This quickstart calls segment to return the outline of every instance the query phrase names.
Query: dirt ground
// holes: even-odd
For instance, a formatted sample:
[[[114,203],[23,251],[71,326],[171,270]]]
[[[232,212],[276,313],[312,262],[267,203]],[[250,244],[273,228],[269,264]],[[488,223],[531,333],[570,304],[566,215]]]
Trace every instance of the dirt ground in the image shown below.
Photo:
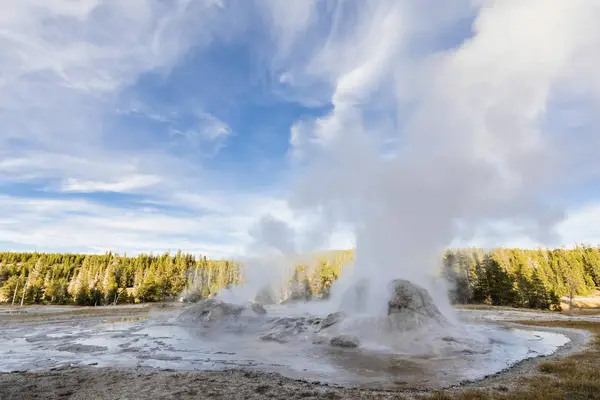
[[[290,379],[277,374],[236,369],[221,371],[192,371],[186,372],[145,368],[101,368],[86,366],[64,367],[42,372],[17,372],[0,374],[0,399],[160,399],[164,398],[183,399],[402,399],[418,398],[431,392],[405,392],[336,387],[316,382]],[[571,342],[553,356],[527,360],[508,370],[487,379],[450,389],[456,392],[472,388],[483,389],[492,392],[505,392],[511,390],[517,378],[537,373],[537,366],[540,362],[574,353],[583,350],[589,336],[578,331],[560,330],[571,338]],[[119,310],[101,309],[82,309],[31,314],[5,313],[0,316],[0,326],[26,320],[31,323],[47,324],[57,320],[76,319],[90,316],[110,318],[117,312],[120,317],[137,317],[149,312],[151,308],[139,307]]]
[[[3,399],[134,399],[266,399],[343,399],[350,398],[355,399],[366,398],[387,399],[400,398],[397,394],[386,392],[365,391],[328,387],[323,385],[289,379],[276,374],[260,373],[236,370],[213,372],[183,372],[159,371],[147,369],[134,370],[105,369],[85,367],[38,373],[17,373],[0,375],[0,391]]]

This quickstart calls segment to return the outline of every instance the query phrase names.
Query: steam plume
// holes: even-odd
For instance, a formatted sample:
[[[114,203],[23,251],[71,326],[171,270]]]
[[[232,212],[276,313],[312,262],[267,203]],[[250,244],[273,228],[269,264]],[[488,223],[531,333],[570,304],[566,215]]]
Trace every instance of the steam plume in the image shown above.
[[[520,224],[524,233],[539,244],[554,244],[553,228],[565,213],[560,202],[549,200],[575,166],[580,170],[589,160],[582,146],[572,145],[572,136],[551,130],[551,125],[565,126],[551,114],[559,96],[562,102],[583,99],[582,113],[600,97],[600,76],[592,66],[600,62],[596,47],[600,42],[600,29],[594,21],[600,14],[600,5],[595,0],[564,1],[560,0],[448,2],[434,12],[423,2],[386,0],[374,2],[335,2],[331,10],[307,4],[298,23],[274,26],[285,40],[285,50],[275,56],[277,67],[285,71],[280,80],[289,92],[300,92],[318,85],[329,89],[330,95],[313,101],[330,102],[332,110],[323,117],[298,121],[292,129],[290,143],[292,161],[305,172],[290,197],[289,206],[299,215],[322,216],[312,220],[310,229],[299,232],[271,219],[262,220],[260,239],[283,254],[296,253],[299,242],[317,245],[323,236],[340,226],[350,226],[356,238],[356,261],[336,290],[354,280],[369,279],[369,312],[380,312],[385,302],[387,282],[400,277],[423,286],[435,295],[439,292],[434,279],[442,251],[455,240],[468,240],[478,227],[502,220]],[[472,18],[471,35],[460,42],[439,44],[454,29],[462,29],[467,18]],[[324,41],[314,44],[329,14],[333,21]],[[280,7],[270,9],[275,21],[287,11]],[[291,57],[295,50],[308,57],[301,63]],[[448,302],[440,294],[438,303]],[[294,20],[287,13],[283,20]]]
[[[354,7],[337,5],[338,21],[353,15],[353,42],[341,38],[349,26],[334,25],[324,48],[315,53],[302,77],[308,84],[322,78],[332,83],[332,111],[324,117],[299,122],[292,130],[291,145],[294,159],[302,161],[307,170],[289,204],[299,212],[318,212],[326,217],[318,227],[328,230],[341,223],[352,226],[356,237],[357,253],[353,279],[369,278],[372,312],[378,312],[384,302],[386,284],[393,278],[406,278],[436,293],[433,281],[442,251],[454,240],[467,237],[478,225],[501,219],[517,220],[526,226],[526,233],[540,243],[552,243],[552,227],[564,216],[561,208],[544,200],[547,193],[562,180],[561,169],[573,154],[560,154],[557,147],[562,139],[544,132],[550,106],[558,87],[562,96],[576,96],[574,88],[563,83],[585,82],[576,72],[597,83],[599,76],[583,66],[594,57],[591,46],[600,36],[586,14],[599,14],[598,3],[583,0],[578,2],[548,1],[479,1],[475,10],[461,2],[445,7],[428,21],[427,10],[408,2],[384,1]],[[441,31],[462,12],[475,12],[472,37],[446,50],[432,49],[416,56],[411,50],[418,44],[424,29],[410,21],[437,23]],[[302,33],[309,35],[314,27],[304,21]],[[597,36],[591,41],[581,24]],[[296,41],[304,40],[296,27]],[[599,94],[598,86],[589,94]]]

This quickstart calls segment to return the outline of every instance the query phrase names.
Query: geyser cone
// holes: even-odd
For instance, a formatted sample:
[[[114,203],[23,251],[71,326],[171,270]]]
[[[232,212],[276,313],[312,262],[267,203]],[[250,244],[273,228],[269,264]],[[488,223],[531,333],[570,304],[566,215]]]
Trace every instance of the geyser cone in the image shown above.
[[[206,299],[194,304],[185,310],[178,316],[177,321],[184,324],[195,324],[202,323],[219,324],[223,322],[234,322],[243,319],[250,319],[260,317],[266,314],[266,310],[260,305],[255,303],[249,303],[242,305],[229,303],[216,299]]]
[[[426,289],[407,280],[401,279],[396,279],[383,286],[389,290],[380,290],[378,282],[362,279],[347,288],[341,298],[340,309],[344,318],[336,318],[334,323],[324,328],[321,333],[327,336],[351,335],[374,342],[386,343],[391,346],[396,347],[398,338],[397,332],[403,332],[403,340],[407,339],[407,335],[416,335],[421,336],[423,332],[440,332],[450,326],[449,322],[444,316]]]
[[[400,279],[392,281],[392,293],[388,303],[388,317],[393,328],[403,330],[413,329],[425,325],[431,326],[433,324],[438,325],[446,323],[447,321],[440,311],[427,291],[423,288],[406,280]]]

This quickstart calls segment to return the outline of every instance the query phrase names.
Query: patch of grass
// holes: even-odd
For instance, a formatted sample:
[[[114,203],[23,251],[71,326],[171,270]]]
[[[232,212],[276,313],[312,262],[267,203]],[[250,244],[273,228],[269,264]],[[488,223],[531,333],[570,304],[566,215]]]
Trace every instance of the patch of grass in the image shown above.
[[[575,362],[572,360],[565,360],[561,362],[556,361],[554,362],[545,362],[538,365],[538,371],[549,374],[564,374],[576,368]]]
[[[445,392],[441,392],[435,393],[425,399],[432,400],[453,400],[457,399],[464,400],[485,400],[490,398],[487,394],[481,391],[472,390],[468,390],[460,393],[460,394]]]
[[[595,334],[595,338],[591,345],[582,352],[558,359],[541,363],[538,367],[539,374],[519,379],[519,386],[508,391],[498,391],[493,388],[487,389],[444,391],[426,396],[421,399],[436,400],[470,400],[499,399],[506,400],[529,399],[571,399],[575,400],[592,399],[600,399],[600,322],[584,321],[514,321],[521,324],[532,326],[555,327],[561,327],[587,330]]]

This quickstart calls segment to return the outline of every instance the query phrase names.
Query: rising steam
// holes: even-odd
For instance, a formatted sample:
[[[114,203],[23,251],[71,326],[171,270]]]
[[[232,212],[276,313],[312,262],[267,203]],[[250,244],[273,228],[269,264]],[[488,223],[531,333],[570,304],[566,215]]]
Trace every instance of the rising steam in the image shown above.
[[[290,199],[289,206],[301,216],[307,213],[323,217],[301,233],[278,221],[263,219],[261,237],[266,245],[288,255],[298,252],[293,243],[306,242],[316,231],[330,232],[340,225],[351,226],[356,239],[356,263],[336,286],[336,290],[360,280],[367,282],[368,312],[379,313],[385,304],[387,284],[394,278],[407,279],[428,289],[442,306],[448,302],[435,280],[441,252],[455,240],[468,239],[478,226],[499,220],[519,221],[528,235],[541,244],[552,243],[552,228],[563,216],[562,209],[544,198],[565,177],[560,174],[572,155],[557,152],[561,137],[544,132],[555,93],[568,98],[577,94],[576,87],[587,80],[597,82],[597,74],[585,66],[594,56],[592,43],[580,25],[588,26],[590,34],[599,32],[586,15],[599,12],[598,4],[592,1],[477,1],[478,9],[463,8],[458,4],[444,6],[434,17],[423,7],[400,1],[382,1],[352,8],[339,5],[337,22],[352,14],[354,42],[341,39],[350,28],[341,22],[332,26],[326,44],[314,54],[306,71],[298,76],[297,85],[325,82],[330,83],[332,111],[324,117],[298,122],[292,129],[291,146],[294,163],[305,171]],[[440,33],[464,10],[475,13],[472,37],[444,50],[431,46],[424,52],[410,51],[422,42],[423,24],[439,24]],[[294,31],[294,43],[298,46],[318,28],[310,20]]]

